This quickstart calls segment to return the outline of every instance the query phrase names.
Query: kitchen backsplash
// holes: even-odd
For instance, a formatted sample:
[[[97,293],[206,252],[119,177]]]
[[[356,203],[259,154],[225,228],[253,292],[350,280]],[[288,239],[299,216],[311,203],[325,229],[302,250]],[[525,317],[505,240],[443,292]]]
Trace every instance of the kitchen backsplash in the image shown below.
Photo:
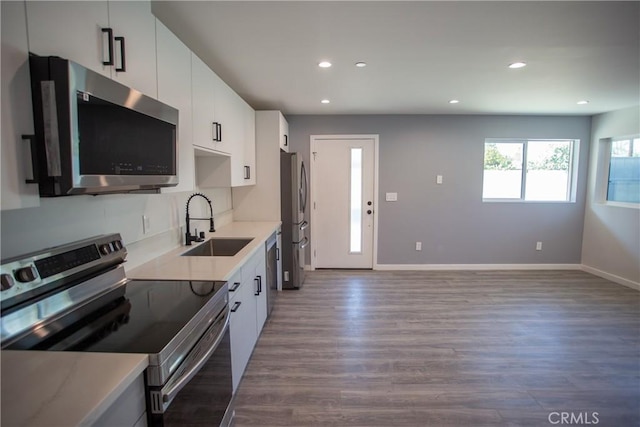
[[[1,233],[0,259],[5,259],[33,251],[101,234],[117,232],[121,234],[129,252],[127,268],[132,268],[180,244],[182,238],[186,202],[191,192],[162,194],[127,194],[92,196],[79,196],[56,198],[42,198],[40,207],[1,212],[0,221]],[[212,199],[216,228],[232,221],[232,201],[230,188],[213,188],[200,191]],[[209,217],[208,206],[196,198],[191,202],[190,213],[192,217]],[[206,231],[209,223],[194,221],[190,228]],[[148,228],[143,227],[143,216],[148,217]]]

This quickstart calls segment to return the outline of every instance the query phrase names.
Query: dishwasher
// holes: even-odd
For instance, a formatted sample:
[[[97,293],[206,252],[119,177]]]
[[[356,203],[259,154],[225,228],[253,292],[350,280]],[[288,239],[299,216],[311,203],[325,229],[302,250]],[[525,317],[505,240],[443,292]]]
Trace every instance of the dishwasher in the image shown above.
[[[275,232],[267,240],[265,245],[266,249],[266,273],[267,287],[266,285],[267,293],[267,316],[270,316],[272,310],[278,293],[277,285],[278,271],[279,249],[277,243],[277,237]]]

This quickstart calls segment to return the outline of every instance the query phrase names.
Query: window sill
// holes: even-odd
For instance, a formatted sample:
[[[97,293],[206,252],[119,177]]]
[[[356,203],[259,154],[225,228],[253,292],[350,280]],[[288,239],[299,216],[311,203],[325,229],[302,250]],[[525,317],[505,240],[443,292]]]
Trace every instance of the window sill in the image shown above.
[[[535,204],[573,204],[577,202],[574,200],[552,201],[533,200],[511,199],[482,199],[482,203],[512,203]]]
[[[640,205],[639,203],[619,202],[606,201],[602,201],[597,203],[597,204],[601,206],[612,207],[618,207],[632,209],[640,209]]]

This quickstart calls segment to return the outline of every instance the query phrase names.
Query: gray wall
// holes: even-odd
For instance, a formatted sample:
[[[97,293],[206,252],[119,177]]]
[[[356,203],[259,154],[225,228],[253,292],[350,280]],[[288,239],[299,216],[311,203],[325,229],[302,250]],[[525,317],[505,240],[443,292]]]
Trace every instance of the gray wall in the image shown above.
[[[590,160],[587,202],[585,217],[584,236],[582,252],[582,260],[584,265],[621,278],[640,284],[640,209],[634,208],[604,205],[597,197],[596,192],[598,178],[606,180],[606,176],[599,177],[597,171],[599,160],[598,153],[601,139],[635,135],[640,134],[640,106],[594,116],[592,123],[592,143]]]
[[[309,165],[310,134],[378,134],[380,139],[378,230],[378,264],[580,264],[581,258],[586,184],[591,121],[589,117],[469,116],[425,116],[417,115],[397,116],[377,115],[349,116],[288,116],[292,149],[301,153]],[[576,203],[482,203],[483,155],[484,139],[490,137],[569,138],[581,140],[577,198]],[[398,202],[384,202],[385,192],[398,192]],[[435,185],[436,174],[443,174],[444,185]],[[423,241],[423,251],[415,251],[415,241]],[[543,251],[535,251],[535,241],[543,241]]]

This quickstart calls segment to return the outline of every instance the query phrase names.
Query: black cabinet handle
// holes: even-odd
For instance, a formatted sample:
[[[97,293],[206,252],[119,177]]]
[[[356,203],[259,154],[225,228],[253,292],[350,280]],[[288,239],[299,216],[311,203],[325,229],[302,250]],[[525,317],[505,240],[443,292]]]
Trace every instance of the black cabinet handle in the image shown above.
[[[284,137],[284,146],[288,146],[288,135],[285,134]]]
[[[120,45],[120,62],[121,60],[120,67],[116,66],[115,71],[120,72],[125,72],[126,70],[125,57],[125,38],[121,36],[119,36],[114,38],[115,42],[118,42]]]
[[[250,179],[250,166],[244,166],[244,179]]]
[[[114,58],[113,51],[114,53],[113,34],[113,30],[110,28],[102,28],[102,33],[106,33],[108,38],[108,59],[107,61],[103,61],[102,64],[106,66],[110,66],[114,65]]]
[[[213,140],[215,142],[220,142],[222,141],[222,137],[221,124],[217,122],[213,122],[212,124],[214,128],[213,133],[214,133]]]
[[[234,292],[239,288],[240,284],[240,282],[234,282],[232,287],[229,288],[230,293],[231,292]]]
[[[260,294],[262,291],[262,278],[261,276],[257,276],[258,280],[258,286],[259,290],[258,293]]]
[[[280,249],[278,248],[276,248],[276,261],[280,260]]]
[[[30,145],[31,156],[32,170],[32,177],[30,180],[29,178],[25,179],[25,183],[39,183],[38,155],[37,150],[37,144],[36,140],[35,135],[23,135],[20,137],[24,140],[29,141]]]
[[[232,312],[236,312],[240,306],[241,304],[241,302],[240,301],[236,301],[233,306],[230,310]]]
[[[260,294],[260,287],[258,279],[258,277],[254,278],[254,280],[256,284],[256,292],[254,294],[255,296],[259,296]]]

